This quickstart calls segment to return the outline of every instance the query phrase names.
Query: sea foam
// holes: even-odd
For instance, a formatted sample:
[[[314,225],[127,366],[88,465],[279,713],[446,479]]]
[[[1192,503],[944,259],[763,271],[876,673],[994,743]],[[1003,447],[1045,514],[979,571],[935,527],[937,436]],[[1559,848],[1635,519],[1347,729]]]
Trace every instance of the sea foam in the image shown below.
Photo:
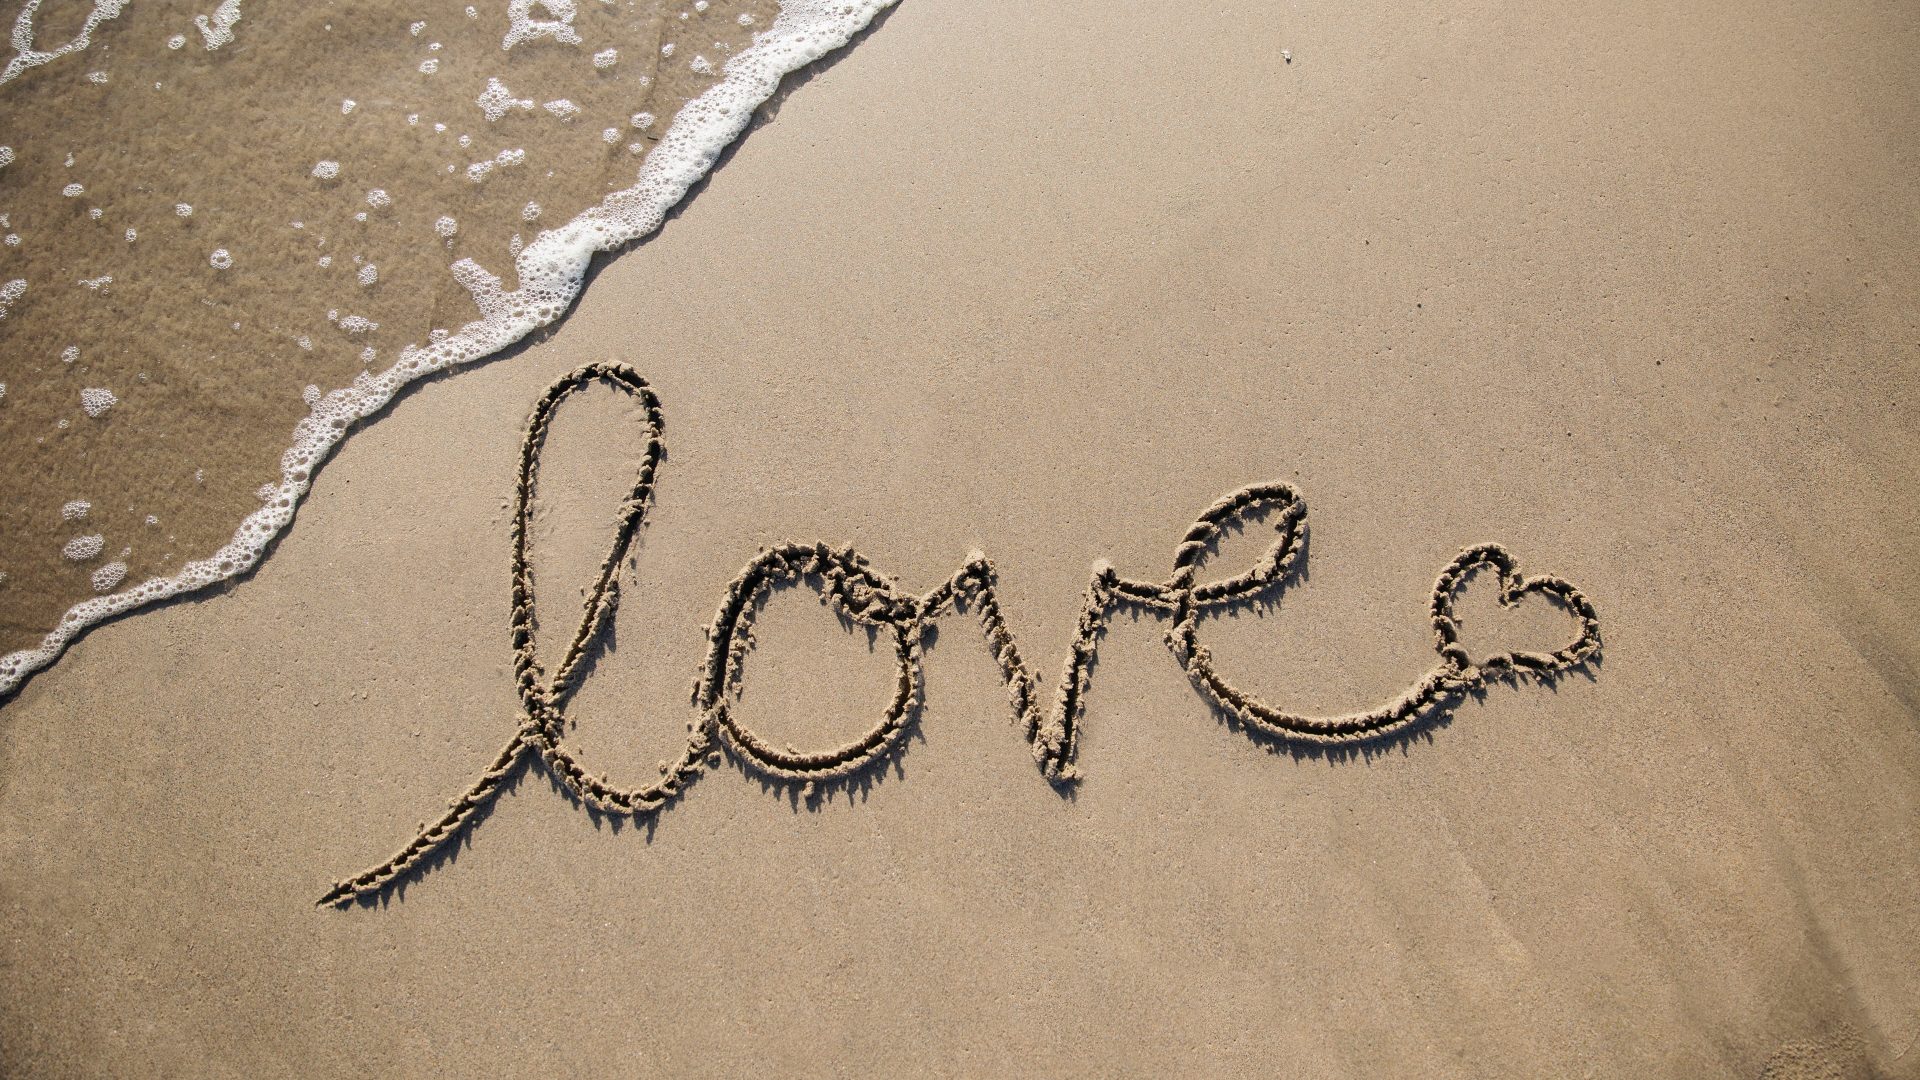
[[[355,424],[382,409],[403,386],[424,376],[492,355],[560,317],[579,294],[592,257],[649,236],[748,124],[755,109],[774,94],[782,77],[845,44],[894,0],[785,0],[772,25],[720,68],[721,80],[684,106],[641,165],[635,184],[613,192],[563,226],[543,231],[514,257],[518,286],[508,290],[501,278],[469,258],[456,261],[451,270],[472,295],[482,317],[445,336],[430,335],[429,344],[408,346],[388,369],[362,375],[350,386],[321,395],[295,429],[292,444],[281,456],[281,478],[262,507],[247,516],[227,544],[207,558],[188,561],[174,576],[151,578],[128,589],[74,604],[37,647],[0,656],[0,697],[11,693],[27,676],[52,662],[85,628],[165,598],[196,590],[245,572],[257,564],[271,540],[288,526],[318,467]],[[579,41],[570,24],[571,2],[515,0],[508,6],[514,22],[502,49],[543,35],[568,44]],[[0,315],[25,292],[24,280],[0,285]],[[99,0],[94,13],[108,19],[118,14],[120,4]],[[457,227],[451,217],[442,217],[435,229],[449,239]],[[536,5],[554,18],[531,19]],[[193,213],[182,203],[181,217]]]

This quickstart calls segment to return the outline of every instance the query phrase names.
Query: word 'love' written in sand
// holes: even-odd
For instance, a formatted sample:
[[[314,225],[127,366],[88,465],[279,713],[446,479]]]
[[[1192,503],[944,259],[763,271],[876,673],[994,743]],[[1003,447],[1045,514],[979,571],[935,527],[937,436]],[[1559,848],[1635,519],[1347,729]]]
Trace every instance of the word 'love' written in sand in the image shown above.
[[[618,603],[616,576],[642,524],[665,451],[661,402],[638,373],[623,365],[594,363],[551,385],[535,407],[522,448],[512,532],[512,637],[517,685],[524,709],[521,724],[475,783],[395,855],[330,889],[318,902],[337,906],[382,893],[470,827],[523,761],[536,757],[564,788],[597,811],[640,818],[662,811],[701,772],[729,756],[748,773],[797,785],[812,799],[819,784],[845,779],[897,752],[922,702],[922,642],[929,622],[951,610],[970,609],[979,620],[1041,773],[1058,787],[1074,783],[1078,734],[1098,643],[1111,613],[1123,605],[1162,614],[1171,622],[1165,641],[1200,693],[1255,737],[1287,744],[1357,746],[1406,735],[1493,680],[1549,680],[1598,656],[1601,635],[1594,607],[1572,584],[1553,576],[1522,577],[1513,556],[1496,544],[1470,548],[1453,559],[1438,576],[1429,606],[1439,663],[1388,704],[1360,714],[1318,718],[1286,712],[1235,687],[1218,673],[1196,633],[1200,617],[1256,601],[1284,585],[1298,567],[1306,533],[1306,505],[1291,487],[1278,483],[1249,486],[1222,498],[1202,513],[1175,550],[1171,575],[1162,582],[1132,581],[1103,564],[1089,583],[1071,651],[1050,712],[1042,713],[1039,686],[1017,647],[996,597],[993,565],[976,552],[947,580],[919,595],[903,592],[852,550],[791,543],[763,551],[730,582],[708,633],[710,645],[692,695],[697,714],[679,760],[662,763],[657,781],[623,788],[588,772],[562,740],[564,709],[577,687],[581,664]],[[557,407],[570,396],[597,382],[635,396],[646,413],[647,441],[635,484],[617,513],[614,542],[588,594],[581,623],[550,677],[536,656],[534,587],[527,550],[540,458]],[[847,621],[891,634],[898,667],[894,693],[877,724],[851,743],[814,753],[775,747],[733,718],[731,704],[738,697],[756,611],[773,589],[795,582],[809,583]],[[1503,605],[1537,593],[1567,610],[1579,624],[1573,642],[1551,653],[1513,651],[1474,663],[1460,643],[1453,602],[1469,576],[1484,569],[1497,573]],[[1257,512],[1272,516],[1278,539],[1249,570],[1232,578],[1196,585],[1197,568],[1231,525]]]

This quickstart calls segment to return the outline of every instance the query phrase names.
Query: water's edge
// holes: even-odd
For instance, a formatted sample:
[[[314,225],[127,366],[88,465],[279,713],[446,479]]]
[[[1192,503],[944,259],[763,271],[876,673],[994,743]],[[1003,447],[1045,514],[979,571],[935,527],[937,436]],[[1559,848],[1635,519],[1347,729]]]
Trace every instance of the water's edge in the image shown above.
[[[426,376],[492,356],[560,318],[580,294],[593,256],[639,241],[659,230],[667,215],[716,164],[725,149],[746,130],[757,108],[776,93],[783,78],[845,45],[895,0],[785,0],[771,30],[724,65],[722,81],[686,104],[643,165],[634,185],[614,192],[560,228],[544,231],[515,258],[518,287],[508,290],[500,278],[469,258],[453,264],[452,273],[470,292],[482,316],[441,341],[404,348],[398,361],[378,374],[362,374],[352,385],[324,395],[295,428],[292,443],[281,457],[281,479],[263,507],[247,516],[225,546],[206,558],[187,562],[178,573],[73,605],[37,647],[0,656],[0,704],[34,673],[50,665],[88,628],[162,600],[186,594],[245,573],[259,564],[271,542],[291,524],[317,469],[358,424],[373,417],[407,385]]]

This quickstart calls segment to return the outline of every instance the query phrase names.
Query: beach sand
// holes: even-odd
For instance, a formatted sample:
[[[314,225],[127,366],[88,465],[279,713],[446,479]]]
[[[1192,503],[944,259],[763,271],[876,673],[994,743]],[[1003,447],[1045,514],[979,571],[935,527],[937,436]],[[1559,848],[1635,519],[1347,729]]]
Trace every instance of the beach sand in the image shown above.
[[[1915,169],[1920,19],[1891,3],[1424,9],[1372,1],[1260,9],[909,0],[780,106],[656,239],[603,267],[568,320],[520,353],[418,386],[341,448],[269,560],[237,585],[94,630],[0,711],[0,1061],[9,1075],[1121,1075],[1759,1077],[1920,1075],[1920,678]],[[569,711],[592,769],[636,779],[684,746],[688,696],[724,586],[761,547],[787,539],[852,544],[914,593],[946,580],[974,548],[995,560],[1009,625],[1044,678],[1058,674],[1094,561],[1158,580],[1197,513],[1242,484],[1284,480],[1312,506],[1308,570],[1275,607],[1202,622],[1200,634],[1237,685],[1295,709],[1328,714],[1386,701],[1434,664],[1425,605],[1436,574],[1463,546],[1491,540],[1585,591],[1604,624],[1604,658],[1552,685],[1495,686],[1416,738],[1362,756],[1289,755],[1221,721],[1167,653],[1161,616],[1116,617],[1101,646],[1078,755],[1083,782],[1063,796],[1036,771],[976,625],[949,614],[926,649],[926,704],[903,755],[812,805],[723,763],[647,826],[594,817],[528,770],[446,859],[371,906],[315,907],[329,885],[385,857],[475,778],[519,723],[507,630],[512,484],[528,410],[553,379],[600,359],[636,366],[664,401],[668,455],[610,638]],[[738,710],[775,741],[822,746],[864,730],[888,697],[892,664],[799,589],[769,602]],[[544,605],[562,634],[641,451],[634,407],[595,391],[557,418],[533,537]],[[1480,586],[1459,605],[1475,653],[1563,645],[1574,626],[1550,608],[1501,615]],[[1240,571],[1265,541],[1249,529],[1202,577]]]

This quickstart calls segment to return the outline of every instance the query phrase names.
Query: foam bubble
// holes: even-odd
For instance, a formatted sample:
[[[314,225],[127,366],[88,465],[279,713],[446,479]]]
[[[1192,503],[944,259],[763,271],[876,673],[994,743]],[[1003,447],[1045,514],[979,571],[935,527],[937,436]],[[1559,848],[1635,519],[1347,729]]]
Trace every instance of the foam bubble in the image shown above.
[[[69,521],[78,520],[86,518],[92,507],[89,501],[82,499],[76,499],[64,504],[61,509],[62,520]]]
[[[552,115],[563,120],[571,120],[581,112],[581,108],[569,99],[557,99],[543,104],[542,108]]]
[[[521,216],[524,221],[532,222],[538,219],[542,211],[542,207],[537,202],[529,201],[523,208],[521,212]]]
[[[311,171],[313,177],[324,180],[331,180],[337,178],[340,173],[340,162],[332,160],[320,160],[314,165]]]
[[[69,345],[61,351],[60,358],[62,361],[70,364],[77,360],[80,354],[79,348],[73,345]]]
[[[79,393],[83,411],[90,417],[97,418],[103,415],[117,403],[117,398],[110,390],[103,388],[85,388]]]
[[[63,547],[62,554],[67,560],[79,562],[89,560],[99,555],[104,549],[104,537],[99,534],[72,537]]]
[[[194,209],[190,204],[182,203],[175,204],[176,215],[181,218],[189,218],[194,214]]]
[[[359,315],[348,315],[341,318],[338,324],[340,329],[350,335],[357,335],[378,329],[379,324]]]
[[[63,196],[70,198],[74,198],[84,194],[85,190],[84,185],[77,183],[70,183],[62,189]]]
[[[27,282],[23,279],[18,278],[7,281],[4,285],[0,285],[0,319],[4,319],[10,307],[24,295],[27,289]]]
[[[201,34],[207,50],[212,51],[234,40],[234,27],[241,17],[240,0],[224,0],[210,16],[198,14],[193,21]]]
[[[502,51],[512,49],[515,45],[541,37],[550,37],[560,44],[579,44],[582,40],[571,24],[576,16],[576,0],[508,0],[509,29],[502,42]],[[536,4],[544,8],[550,18],[543,20],[532,19],[531,10]],[[478,14],[469,6],[469,18]]]
[[[618,49],[609,48],[595,53],[592,57],[593,66],[597,69],[608,69],[615,65],[619,58]]]
[[[124,562],[116,560],[100,567],[93,572],[90,578],[93,589],[98,593],[107,593],[114,589],[125,578],[128,568]]]
[[[697,74],[706,75],[713,75],[715,68],[703,55],[696,55],[689,64],[690,69]]]
[[[357,279],[360,285],[367,287],[374,285],[378,279],[378,273],[375,265],[369,264],[358,270]]]
[[[367,192],[366,201],[369,205],[377,209],[382,209],[392,205],[392,197],[383,189],[373,189]]]
[[[418,67],[418,71],[423,74],[431,75],[437,72],[439,65],[439,61],[435,58],[428,58],[420,63]]]
[[[357,102],[352,99],[343,99],[341,107],[341,111],[342,115],[350,115],[357,106]]]
[[[77,284],[96,292],[103,289],[112,283],[114,279],[112,275],[102,275],[98,277],[78,280]]]
[[[529,111],[534,108],[533,100],[515,98],[502,81],[496,77],[490,77],[484,90],[476,97],[475,101],[489,122],[500,120],[511,109]]]
[[[634,128],[644,130],[652,127],[656,121],[654,113],[642,111],[632,115],[630,122]]]
[[[170,50],[178,50],[183,48],[187,43],[187,39],[185,35],[181,34],[175,34],[167,39],[166,44]]]
[[[209,255],[209,262],[212,267],[219,270],[229,269],[234,263],[231,254],[226,248],[217,248]]]
[[[124,235],[127,242],[134,242],[137,238],[138,235],[136,230],[132,228],[127,228]]]

